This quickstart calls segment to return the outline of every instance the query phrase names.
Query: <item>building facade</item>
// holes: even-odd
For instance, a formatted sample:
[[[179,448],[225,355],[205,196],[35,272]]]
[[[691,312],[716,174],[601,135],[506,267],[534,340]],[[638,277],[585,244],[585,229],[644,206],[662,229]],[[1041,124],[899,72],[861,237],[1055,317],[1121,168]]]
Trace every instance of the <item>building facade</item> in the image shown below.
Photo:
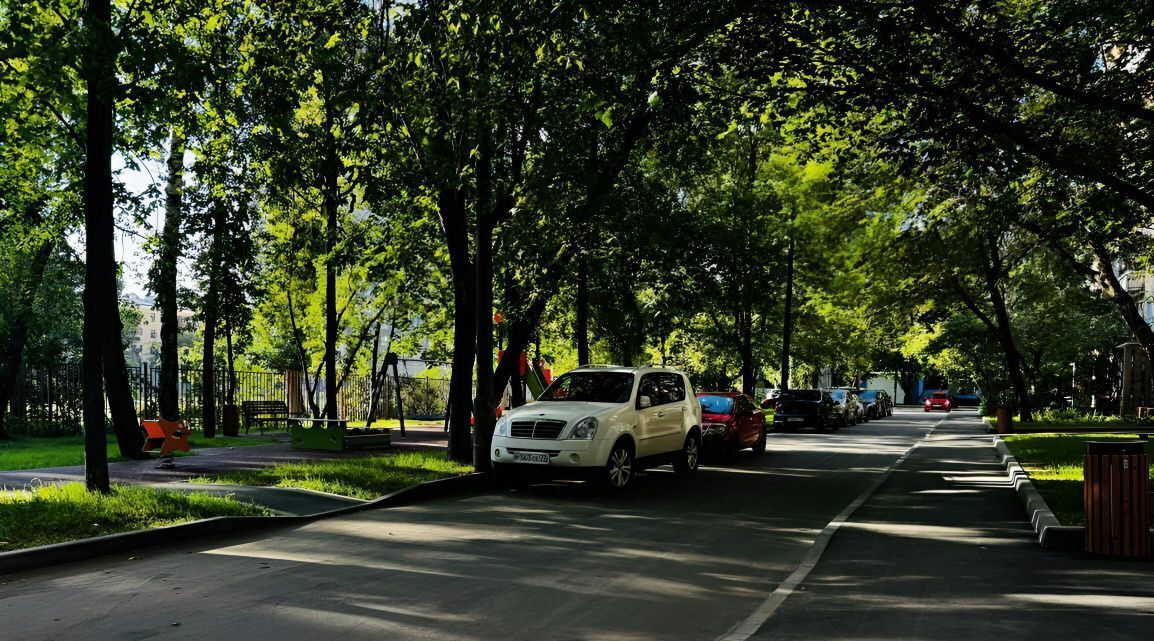
[[[160,361],[161,331],[160,310],[155,308],[155,298],[128,294],[121,298],[122,307],[126,307],[140,317],[134,333],[130,333],[130,324],[126,322],[125,340],[127,344],[125,352],[129,366],[145,364],[151,367],[158,366]],[[190,347],[194,343],[197,327],[192,310],[178,310],[178,319],[180,326],[178,345],[182,347]]]

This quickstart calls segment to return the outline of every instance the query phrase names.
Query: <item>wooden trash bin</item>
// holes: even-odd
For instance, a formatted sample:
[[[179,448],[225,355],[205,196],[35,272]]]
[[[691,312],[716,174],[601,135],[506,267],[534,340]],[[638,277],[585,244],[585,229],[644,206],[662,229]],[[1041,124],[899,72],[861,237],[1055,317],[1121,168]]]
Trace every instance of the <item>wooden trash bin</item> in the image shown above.
[[[1090,553],[1118,557],[1144,557],[1150,554],[1149,458],[1141,441],[1128,442],[1088,442],[1084,463],[1085,550]]]

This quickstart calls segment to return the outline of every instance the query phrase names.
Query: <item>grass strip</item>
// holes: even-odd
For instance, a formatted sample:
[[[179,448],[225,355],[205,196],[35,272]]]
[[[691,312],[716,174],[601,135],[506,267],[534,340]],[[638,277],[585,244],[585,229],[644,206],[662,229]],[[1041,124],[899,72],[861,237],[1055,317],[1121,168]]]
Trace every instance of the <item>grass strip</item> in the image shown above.
[[[84,464],[84,447],[83,436],[66,436],[62,437],[19,437],[12,440],[0,441],[0,471],[61,467],[80,465]],[[259,436],[225,437],[205,438],[198,433],[193,433],[190,437],[190,447],[194,449],[228,447],[237,447],[272,444],[278,442],[275,438]],[[125,460],[120,454],[114,438],[110,436],[107,448],[109,462],[117,462]]]
[[[193,479],[193,483],[208,483],[302,488],[369,500],[417,483],[466,474],[472,471],[471,466],[458,464],[450,460],[441,452],[404,452],[393,454],[356,458],[283,463],[268,468],[239,470]]]
[[[1085,521],[1082,492],[1083,484],[1083,464],[1087,441],[1132,441],[1137,439],[1137,434],[1092,433],[1087,434],[1015,434],[1002,436],[1014,456],[1028,473],[1035,486],[1063,525],[1083,525]]]
[[[135,486],[114,486],[109,494],[90,493],[79,483],[48,485],[20,491],[0,491],[0,552],[136,530],[159,527],[219,516],[239,516],[272,515],[271,511],[248,503],[197,493],[190,494]]]

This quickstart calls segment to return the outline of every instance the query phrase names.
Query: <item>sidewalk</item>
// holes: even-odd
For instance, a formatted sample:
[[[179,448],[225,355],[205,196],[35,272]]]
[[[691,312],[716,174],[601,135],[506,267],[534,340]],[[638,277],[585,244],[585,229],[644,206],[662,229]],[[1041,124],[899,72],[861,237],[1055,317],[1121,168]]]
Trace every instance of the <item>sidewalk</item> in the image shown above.
[[[1154,637],[1154,563],[1101,560],[1079,554],[1047,552],[1038,546],[1023,510],[978,419],[955,414],[914,451],[902,467],[860,508],[834,538],[812,574],[753,638],[758,639],[999,639],[1149,639]]]
[[[110,477],[114,483],[168,483],[184,481],[194,477],[232,470],[269,467],[283,462],[360,457],[407,450],[435,450],[447,448],[447,434],[438,426],[417,426],[406,428],[406,438],[402,439],[398,429],[392,429],[392,447],[387,449],[339,452],[304,450],[293,450],[289,444],[261,445],[230,448],[205,448],[194,450],[196,455],[176,458],[176,469],[157,469],[157,459],[118,462],[109,464]],[[0,489],[21,489],[32,483],[84,482],[84,466],[63,467],[5,471],[0,472]]]

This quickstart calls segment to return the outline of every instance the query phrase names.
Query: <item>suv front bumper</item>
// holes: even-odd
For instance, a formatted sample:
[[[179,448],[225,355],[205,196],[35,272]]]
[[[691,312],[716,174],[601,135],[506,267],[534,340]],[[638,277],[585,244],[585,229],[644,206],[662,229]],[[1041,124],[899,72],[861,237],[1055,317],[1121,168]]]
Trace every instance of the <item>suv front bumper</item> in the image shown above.
[[[591,468],[600,468],[605,466],[611,444],[598,439],[588,440],[566,439],[529,439],[494,436],[491,447],[490,459],[494,466],[531,470]],[[515,452],[534,453],[545,453],[548,457],[548,463],[530,463],[515,461]]]

